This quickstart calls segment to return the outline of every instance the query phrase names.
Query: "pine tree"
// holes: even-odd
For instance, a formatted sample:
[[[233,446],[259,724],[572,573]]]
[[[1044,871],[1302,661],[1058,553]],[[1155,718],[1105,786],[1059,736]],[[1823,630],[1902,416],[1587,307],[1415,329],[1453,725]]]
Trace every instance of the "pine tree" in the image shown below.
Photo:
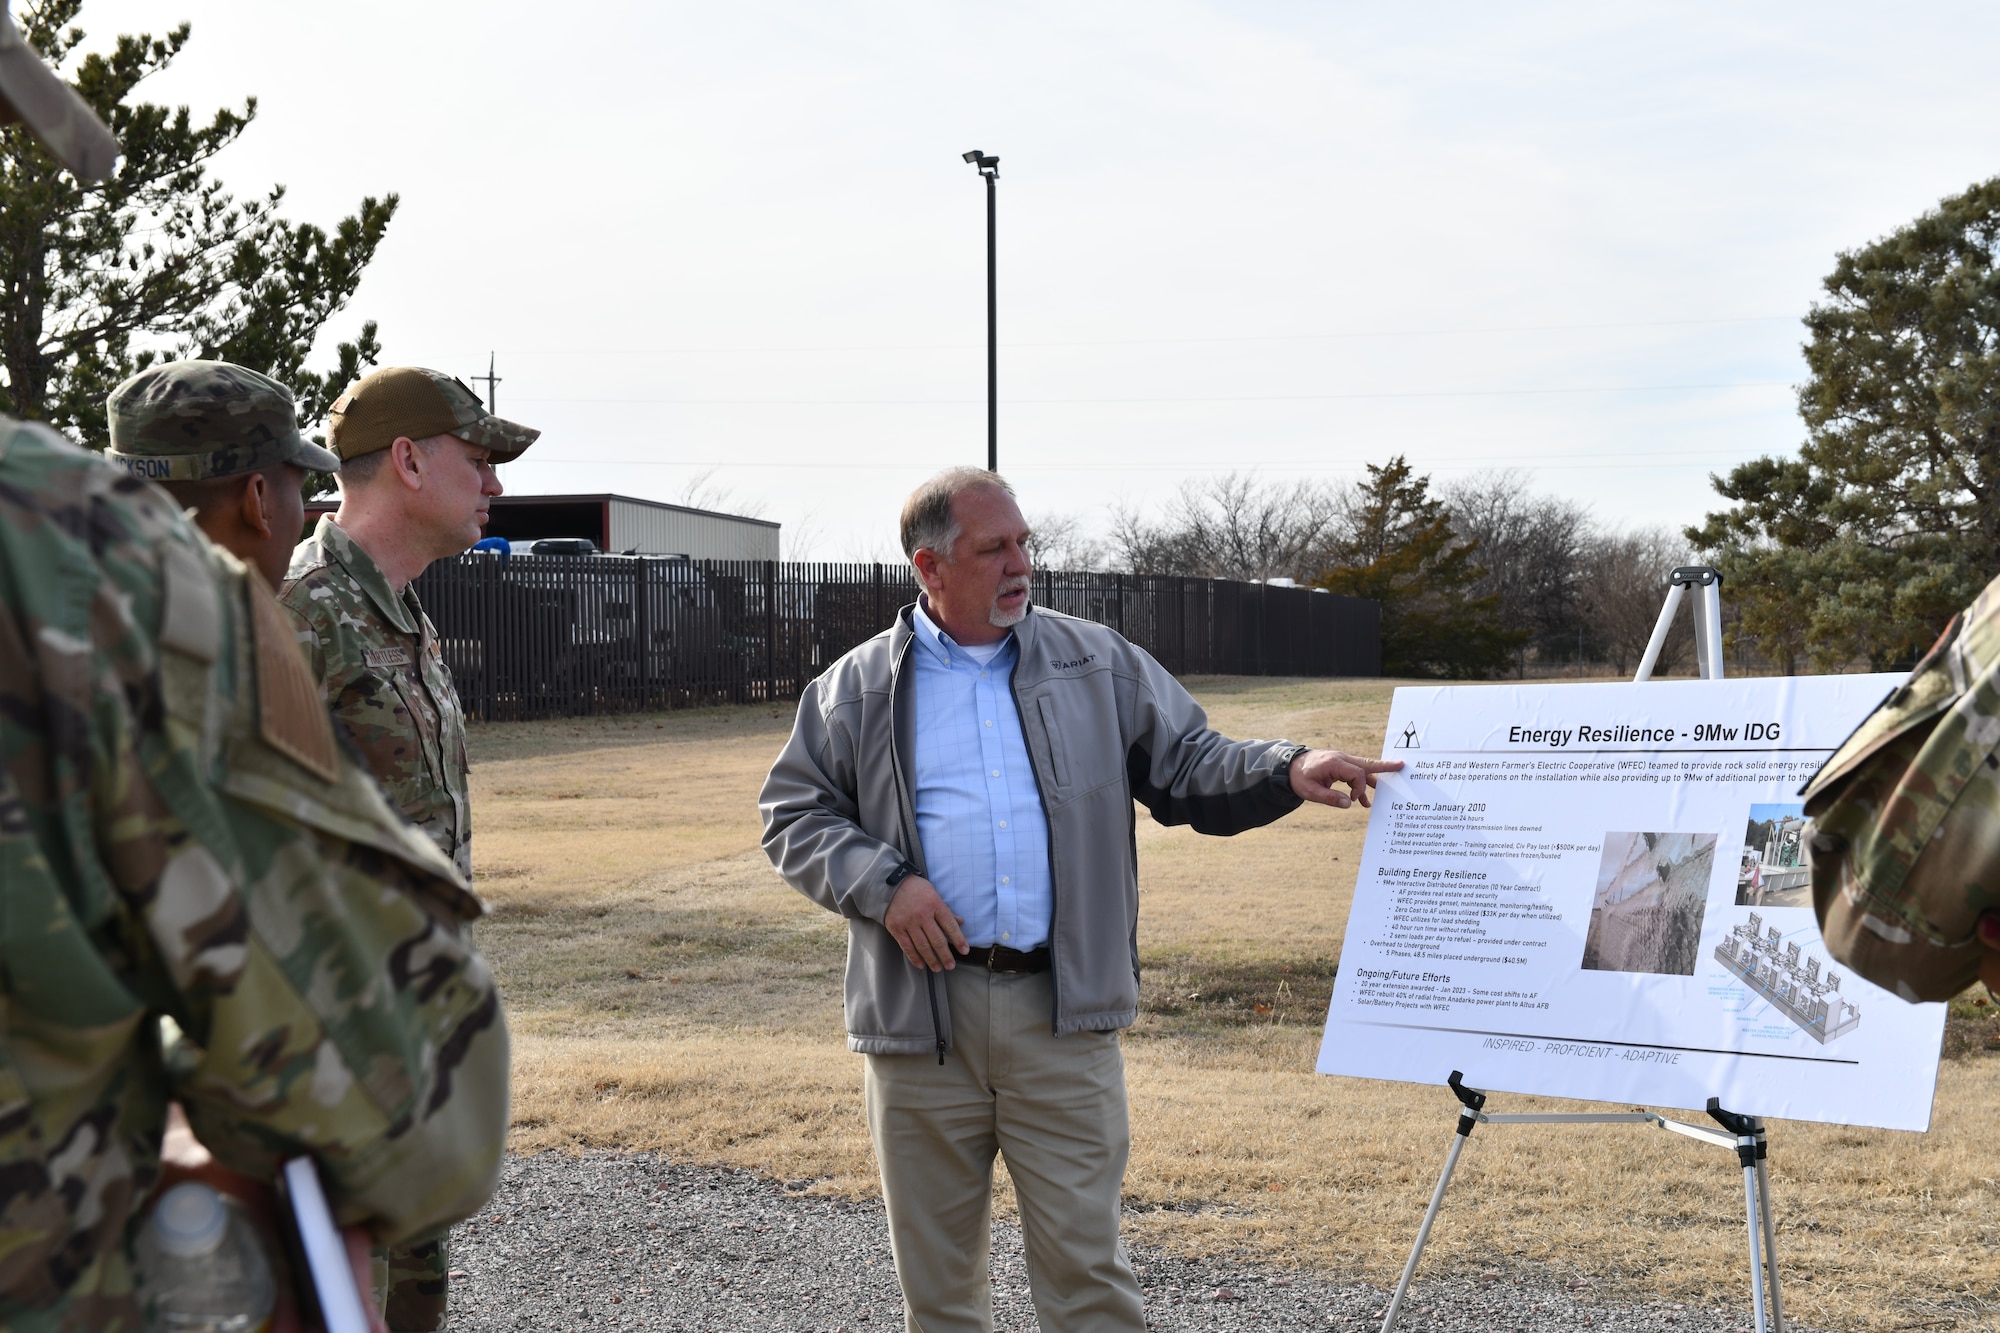
[[[0,410],[45,422],[96,448],[106,443],[105,396],[120,380],[156,361],[195,356],[232,360],[278,379],[298,395],[302,426],[322,421],[329,403],[379,352],[374,321],[337,347],[332,364],[317,372],[304,368],[322,328],[349,301],[396,211],[398,196],[369,197],[329,232],[279,217],[284,188],[240,203],[207,173],[211,159],[245,132],[257,113],[254,97],[197,125],[186,107],[172,109],[134,99],[142,82],[168,67],[190,37],[185,22],[163,37],[121,35],[110,52],[81,52],[85,33],[72,25],[84,0],[40,0],[17,14],[24,35],[52,64],[70,69],[72,85],[112,129],[124,150],[117,172],[107,181],[88,185],[59,169],[36,140],[15,123],[0,133]]]
[[[1385,675],[1442,677],[1450,679],[1487,678],[1504,671],[1526,634],[1501,627],[1499,594],[1476,595],[1472,589],[1488,572],[1473,559],[1478,543],[1458,539],[1443,502],[1429,495],[1429,478],[1416,476],[1403,456],[1397,456],[1384,466],[1369,465],[1338,553],[1341,563],[1322,572],[1314,583],[1332,592],[1374,599],[1381,605],[1382,670]]]
[[[1807,435],[1797,458],[1760,458],[1739,466],[1713,484],[1733,505],[1687,533],[1722,568],[1744,632],[1773,660],[1788,661],[1802,653],[1826,669],[1864,658],[1880,669],[1910,662],[2000,568],[2000,229],[2000,177],[1953,197],[1881,240],[1839,257],[1805,323],[1811,337],[1804,350],[1811,376],[1798,395]]]

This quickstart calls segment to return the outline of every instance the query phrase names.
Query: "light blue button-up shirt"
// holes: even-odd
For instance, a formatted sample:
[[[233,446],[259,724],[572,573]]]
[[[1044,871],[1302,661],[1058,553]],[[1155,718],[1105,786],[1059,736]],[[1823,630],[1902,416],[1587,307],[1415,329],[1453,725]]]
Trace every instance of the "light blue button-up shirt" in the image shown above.
[[[1047,943],[1053,906],[1047,824],[1010,681],[1020,650],[1010,634],[988,662],[978,660],[984,649],[969,650],[953,641],[928,616],[921,600],[914,613],[915,639],[909,659],[915,670],[915,810],[928,878],[963,924],[966,942],[976,946],[997,944],[1024,951]]]

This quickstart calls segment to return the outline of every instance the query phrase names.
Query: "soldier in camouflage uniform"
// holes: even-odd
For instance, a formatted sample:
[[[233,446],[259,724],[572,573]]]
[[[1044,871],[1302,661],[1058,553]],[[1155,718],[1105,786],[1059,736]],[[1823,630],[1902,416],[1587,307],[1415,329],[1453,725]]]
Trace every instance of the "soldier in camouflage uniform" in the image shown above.
[[[342,754],[284,615],[235,560],[204,542],[164,493],[39,426],[0,418],[0,1311],[0,1326],[23,1333],[139,1329],[130,1240],[158,1170],[167,1101],[179,1096],[203,1139],[227,1167],[268,1180],[281,1160],[306,1152],[318,1160],[338,1220],[387,1242],[434,1231],[480,1206],[494,1186],[507,1123],[507,1044],[495,989],[466,929],[477,904],[451,864],[389,808],[374,783]],[[0,99],[75,172],[101,177],[116,158],[116,143],[27,47],[0,8]],[[170,1077],[159,1022],[168,1016],[185,1036]]]
[[[104,456],[124,465],[133,475],[154,481],[190,512],[205,536],[256,570],[272,588],[283,581],[304,521],[303,487],[308,472],[337,473],[340,461],[333,453],[304,439],[298,430],[293,396],[284,386],[257,372],[222,361],[187,360],[150,367],[121,383],[107,399],[110,442]]]
[[[489,500],[502,490],[492,467],[520,455],[539,433],[490,415],[466,385],[434,371],[388,367],[370,373],[334,402],[327,442],[340,458],[341,507],[298,546],[280,598],[300,624],[300,639],[335,715],[393,801],[469,877],[471,873],[471,834],[464,715],[433,627],[410,584],[432,560],[458,554],[479,538]],[[389,1254],[389,1322],[394,1333],[424,1333],[441,1326],[448,1300],[449,1262],[445,1236]]]
[[[1952,623],[1912,673],[1838,750],[1804,790],[1812,827],[1814,902],[1830,952],[1858,973],[1914,1002],[1949,999],[1979,978],[2000,992],[2000,760],[2000,580],[1996,580]]]
[[[436,633],[410,584],[432,560],[461,553],[480,537],[489,499],[502,490],[491,466],[518,457],[539,433],[489,415],[467,387],[434,371],[389,367],[368,374],[334,403],[328,442],[341,461],[341,507],[297,547],[280,599],[301,622],[301,640],[338,718],[396,804],[470,875],[471,839],[463,715]]]

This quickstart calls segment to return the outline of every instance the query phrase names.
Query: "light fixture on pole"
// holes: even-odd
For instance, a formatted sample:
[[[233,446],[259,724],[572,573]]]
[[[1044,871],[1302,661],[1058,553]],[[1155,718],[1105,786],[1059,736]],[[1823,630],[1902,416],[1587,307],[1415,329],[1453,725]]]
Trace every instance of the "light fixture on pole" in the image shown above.
[[[987,224],[988,441],[987,464],[989,471],[997,472],[997,328],[996,229],[995,217],[998,156],[984,155],[981,150],[972,150],[961,155],[964,161],[975,166],[986,184]]]

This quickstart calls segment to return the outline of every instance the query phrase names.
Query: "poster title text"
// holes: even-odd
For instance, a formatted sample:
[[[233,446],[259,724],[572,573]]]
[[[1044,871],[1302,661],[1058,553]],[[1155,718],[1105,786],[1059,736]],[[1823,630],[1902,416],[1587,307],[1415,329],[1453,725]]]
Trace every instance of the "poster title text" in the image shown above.
[[[1572,745],[1644,745],[1707,744],[1742,741],[1775,743],[1782,739],[1781,723],[1757,721],[1729,724],[1704,722],[1688,727],[1654,726],[1619,723],[1601,726],[1588,724],[1547,728],[1511,726],[1508,732],[1508,744],[1562,748]]]

